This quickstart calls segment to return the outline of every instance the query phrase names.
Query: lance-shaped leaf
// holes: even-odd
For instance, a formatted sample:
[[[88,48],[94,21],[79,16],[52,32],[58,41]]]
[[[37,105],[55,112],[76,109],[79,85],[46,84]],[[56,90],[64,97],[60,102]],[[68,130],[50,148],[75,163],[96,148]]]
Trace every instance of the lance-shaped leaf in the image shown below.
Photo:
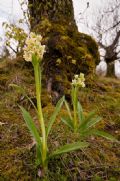
[[[46,128],[46,132],[47,138],[49,134],[53,124],[58,114],[59,113],[64,101],[64,95],[58,102],[56,105],[55,110],[50,118],[48,125],[48,127]]]
[[[23,94],[25,94],[25,92],[24,88],[18,85],[14,84],[9,84],[9,86],[14,88],[19,92]]]
[[[103,137],[111,141],[117,141],[117,139],[110,134],[106,132],[99,130],[93,130],[91,133],[95,135]]]
[[[72,129],[74,129],[73,122],[74,121],[69,118],[71,117],[66,117],[68,116],[64,117],[61,118],[62,122],[66,124],[66,125]]]
[[[84,121],[84,116],[82,107],[79,101],[78,102],[77,108],[78,114],[78,116],[80,124]]]
[[[100,121],[102,120],[102,118],[98,116],[98,117],[92,119],[88,122],[87,123],[85,127],[85,129],[88,129],[95,125]]]
[[[90,122],[92,118],[93,120],[93,117],[97,114],[94,112],[90,112],[88,115],[80,125],[79,129],[80,131],[84,131],[87,127],[87,125],[89,122],[89,120]]]
[[[104,131],[99,130],[95,129],[91,129],[86,131],[80,132],[80,134],[81,136],[86,137],[93,135],[100,136],[107,139],[111,141],[117,141],[117,139],[110,134]]]
[[[68,112],[69,116],[71,120],[73,119],[71,113],[70,108],[66,100],[64,101],[65,103],[65,105]]]
[[[33,120],[28,111],[27,111],[21,106],[19,106],[22,112],[23,117],[27,125],[27,126],[29,129],[32,135],[36,141],[37,143],[40,147],[41,150],[41,139],[37,129]]]
[[[36,166],[39,166],[40,165],[42,161],[41,152],[40,145],[36,144],[36,162],[35,160]]]
[[[52,153],[50,156],[51,157],[65,153],[66,153],[77,150],[82,149],[89,146],[90,145],[86,142],[75,142],[77,143],[67,144],[63,146],[62,146]]]

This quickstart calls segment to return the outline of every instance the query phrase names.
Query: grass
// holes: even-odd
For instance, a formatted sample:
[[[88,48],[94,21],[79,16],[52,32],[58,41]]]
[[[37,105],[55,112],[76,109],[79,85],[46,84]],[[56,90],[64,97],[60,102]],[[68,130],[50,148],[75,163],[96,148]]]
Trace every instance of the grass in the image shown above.
[[[26,90],[29,96],[34,98],[34,82],[33,71],[29,68],[20,60],[5,60],[0,65],[0,137],[1,141],[0,148],[0,181],[24,181],[22,180],[38,181],[40,180],[37,175],[36,168],[34,164],[35,158],[35,153],[34,146],[31,150],[30,148],[33,141],[27,128],[24,122],[17,104],[24,105],[28,109],[29,109],[35,120],[37,120],[35,114],[32,108],[26,99],[18,92],[9,87],[9,84],[14,83],[21,85],[26,88]],[[93,136],[88,138],[88,140],[90,143],[90,147],[83,150],[63,155],[55,158],[50,161],[49,166],[49,170],[48,174],[44,180],[49,181],[76,181],[80,180],[107,181],[118,181],[120,178],[120,162],[119,157],[120,153],[119,148],[119,143],[112,143],[102,138]],[[120,81],[114,78],[107,78],[96,78],[95,85],[91,88],[85,88],[84,90],[80,91],[79,98],[84,109],[86,113],[92,110],[96,110],[99,115],[103,117],[103,121],[97,126],[107,131],[113,135],[119,140],[120,138]],[[50,152],[54,146],[54,148],[64,144],[66,142],[68,143],[79,138],[77,134],[73,135],[64,124],[61,123],[60,119],[61,115],[67,114],[64,108],[63,108],[58,118],[54,125],[54,128],[50,135],[49,144]],[[51,102],[49,95],[46,96],[46,91],[44,88],[43,93],[43,100],[42,100],[44,109],[45,117],[49,117],[54,108]]]

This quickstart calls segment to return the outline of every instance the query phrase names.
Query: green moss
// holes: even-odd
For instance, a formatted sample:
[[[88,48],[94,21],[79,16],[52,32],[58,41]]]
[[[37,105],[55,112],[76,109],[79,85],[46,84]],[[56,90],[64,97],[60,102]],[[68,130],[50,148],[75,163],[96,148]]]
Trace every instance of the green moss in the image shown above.
[[[42,18],[41,23],[37,25],[36,24],[35,32],[41,32],[42,36],[44,36],[45,41],[47,37],[46,35],[49,35],[50,31],[51,31],[52,25],[50,21],[46,18]]]
[[[34,90],[34,84],[33,71],[26,66],[22,67],[12,64],[8,66],[7,65],[0,70],[0,75],[2,77],[2,84],[0,87],[0,124],[0,131],[1,135],[0,150],[0,169],[1,173],[0,180],[10,181],[11,180],[15,181],[32,180],[42,180],[37,177],[37,170],[35,166],[35,149],[33,148],[29,151],[29,147],[32,142],[32,139],[23,119],[17,104],[24,105],[34,118],[36,124],[37,119],[34,111],[28,101],[19,101],[22,95],[8,86],[14,80],[21,85],[25,87],[30,97],[35,99]],[[120,164],[119,161],[119,143],[111,143],[102,138],[89,137],[87,140],[91,144],[87,149],[67,154],[51,159],[49,163],[49,169],[46,178],[47,181],[76,180],[83,180],[100,178],[106,181],[114,178],[119,181]],[[87,113],[92,110],[96,110],[99,115],[103,117],[103,121],[97,126],[102,129],[103,129],[112,134],[118,139],[120,138],[120,132],[119,127],[120,123],[120,119],[119,115],[120,111],[120,89],[119,80],[108,78],[96,78],[94,81],[94,85],[91,89],[87,87],[79,91],[79,98],[85,113]],[[68,114],[64,106],[54,125],[48,141],[48,147],[50,152],[59,146],[73,141],[74,140],[78,140],[79,135],[73,134],[61,121],[61,116]],[[51,98],[48,94],[45,88],[44,80],[42,81],[44,88],[42,91],[42,102],[45,120],[47,126],[50,116],[54,112],[54,107],[51,102]],[[66,87],[66,92],[70,94],[70,88],[71,86],[70,81],[67,80],[68,76],[64,74],[65,79],[63,83]],[[65,61],[70,64],[73,58],[69,51],[68,54],[65,58]],[[62,83],[61,74],[56,74],[56,79]],[[91,55],[87,52],[85,58],[89,61],[91,61]],[[71,45],[75,45],[73,41]],[[64,60],[62,56],[61,61]],[[69,38],[66,39],[68,42]],[[60,64],[59,66],[64,66]]]

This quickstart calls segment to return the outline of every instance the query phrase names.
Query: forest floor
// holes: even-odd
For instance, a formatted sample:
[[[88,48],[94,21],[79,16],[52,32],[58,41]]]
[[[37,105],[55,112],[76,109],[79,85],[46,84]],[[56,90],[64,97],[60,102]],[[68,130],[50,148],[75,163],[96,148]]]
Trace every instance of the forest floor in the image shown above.
[[[37,181],[42,180],[38,178],[35,163],[35,150],[30,148],[32,143],[32,139],[20,112],[18,105],[24,105],[24,107],[30,111],[35,121],[37,119],[34,111],[24,96],[18,91],[9,86],[12,84],[20,85],[25,88],[29,96],[35,98],[34,89],[34,78],[32,69],[27,67],[20,59],[11,61],[6,60],[0,61],[0,181]],[[120,181],[120,146],[119,142],[111,142],[103,138],[90,136],[87,140],[90,144],[88,148],[60,156],[53,159],[49,162],[49,169],[48,174],[44,180],[49,181],[87,181],[91,180],[96,181]],[[120,137],[120,80],[106,77],[107,78],[96,78],[94,87],[81,90],[79,96],[85,113],[96,109],[97,114],[101,116],[103,119],[97,126],[102,129],[115,136],[119,141]],[[64,144],[66,142],[71,142],[76,139],[76,135],[72,134],[65,125],[62,124],[59,117],[65,113],[65,109],[63,108],[54,125],[48,143],[49,149],[54,148]],[[42,93],[43,109],[44,110],[46,121],[54,109],[49,96],[44,89]]]

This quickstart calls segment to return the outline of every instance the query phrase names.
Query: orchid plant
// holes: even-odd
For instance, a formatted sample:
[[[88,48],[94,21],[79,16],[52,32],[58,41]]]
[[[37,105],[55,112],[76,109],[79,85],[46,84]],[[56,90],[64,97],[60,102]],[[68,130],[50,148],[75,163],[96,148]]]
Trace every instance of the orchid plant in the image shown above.
[[[79,133],[81,137],[85,137],[87,136],[94,135],[101,136],[108,139],[112,141],[115,141],[115,138],[111,135],[103,131],[99,130],[95,128],[95,125],[103,119],[99,116],[97,116],[95,110],[87,114],[89,115],[84,115],[84,113],[81,105],[79,101],[78,100],[78,94],[79,88],[84,88],[85,86],[85,81],[84,74],[82,73],[79,74],[81,75],[74,75],[74,79],[73,79],[71,84],[72,86],[71,97],[73,108],[73,115],[71,114],[72,110],[71,112],[69,105],[66,100],[64,101],[68,112],[68,116],[62,118],[61,120],[73,131]]]
[[[43,67],[42,66],[42,61],[45,50],[45,45],[42,45],[41,43],[42,37],[41,35],[37,35],[34,33],[30,33],[30,35],[26,40],[26,45],[24,48],[24,58],[26,61],[30,61],[32,63],[34,70],[35,81],[36,91],[37,106],[35,109],[37,116],[40,128],[40,129],[37,128],[35,124],[33,119],[30,114],[26,109],[21,106],[20,107],[24,119],[30,131],[36,142],[37,163],[39,165],[45,170],[46,170],[48,163],[48,161],[51,157],[68,152],[76,150],[81,149],[88,146],[88,143],[84,142],[77,142],[69,144],[67,144],[58,148],[57,150],[53,151],[53,153],[49,153],[48,144],[48,137],[51,130],[53,124],[56,119],[56,117],[58,114],[65,100],[65,98],[63,97],[59,100],[52,115],[51,116],[47,126],[45,126],[45,122],[41,104],[41,94],[42,84],[41,86],[42,71]]]

